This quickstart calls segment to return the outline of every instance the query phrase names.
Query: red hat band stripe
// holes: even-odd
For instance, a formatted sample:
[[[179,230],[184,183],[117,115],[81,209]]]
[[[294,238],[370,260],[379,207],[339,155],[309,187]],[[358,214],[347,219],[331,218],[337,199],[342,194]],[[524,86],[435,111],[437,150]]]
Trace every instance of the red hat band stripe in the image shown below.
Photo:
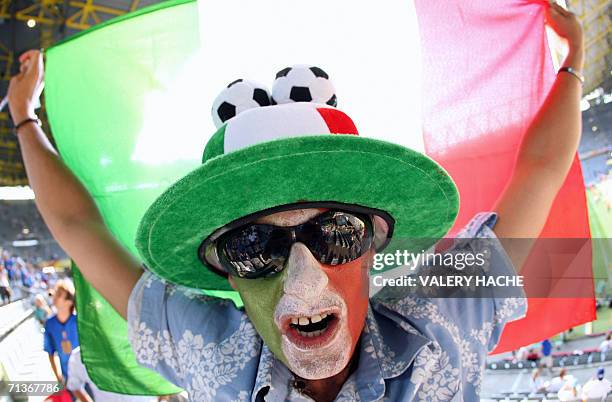
[[[318,107],[310,103],[293,103],[287,104],[255,108],[247,110],[228,121],[224,134],[224,153],[232,152],[253,145],[282,138],[289,138],[310,135],[318,135],[341,134],[358,135],[357,128],[349,116],[335,108],[327,107]]]
[[[351,118],[343,112],[337,109],[329,108],[317,108],[317,110],[327,125],[329,129],[331,134],[340,134],[359,135],[356,127]]]

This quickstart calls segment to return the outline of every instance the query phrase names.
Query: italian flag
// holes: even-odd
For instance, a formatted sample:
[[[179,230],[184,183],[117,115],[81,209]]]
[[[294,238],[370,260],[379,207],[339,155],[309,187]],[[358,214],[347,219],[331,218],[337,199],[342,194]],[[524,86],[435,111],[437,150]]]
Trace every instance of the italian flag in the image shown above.
[[[290,5],[278,0],[245,3],[234,0],[197,3],[191,0],[171,0],[98,25],[47,50],[45,101],[53,135],[62,157],[93,195],[111,231],[133,253],[136,226],[149,204],[169,185],[199,165],[204,145],[214,131],[209,112],[212,101],[225,84],[237,78],[253,78],[270,84],[276,70],[297,63],[311,63],[323,67],[335,82],[340,108],[354,119],[361,135],[388,140],[426,152],[446,168],[456,182],[461,194],[461,209],[454,232],[477,212],[491,209],[511,175],[518,146],[528,124],[543,101],[555,76],[544,28],[544,2],[427,0],[385,2],[385,6],[367,6],[344,0],[331,3],[320,0]],[[75,269],[79,328],[82,357],[94,382],[103,390],[132,394],[170,394],[179,390],[149,370],[139,367],[127,339],[127,324]],[[496,352],[515,349],[595,318],[594,298],[571,298],[529,299],[528,316],[507,326]],[[590,237],[585,193],[579,164],[576,160],[552,209],[542,237]],[[592,292],[592,271],[590,263],[580,267],[585,286]],[[554,274],[562,276],[569,263]]]

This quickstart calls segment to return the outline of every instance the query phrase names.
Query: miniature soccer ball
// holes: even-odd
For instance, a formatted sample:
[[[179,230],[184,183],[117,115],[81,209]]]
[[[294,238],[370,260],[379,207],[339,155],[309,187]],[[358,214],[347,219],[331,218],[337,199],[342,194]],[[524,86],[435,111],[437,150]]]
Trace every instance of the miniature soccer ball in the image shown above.
[[[334,87],[325,71],[318,67],[307,65],[295,65],[295,66],[284,68],[277,73],[272,89],[272,104],[279,104],[297,102],[312,102],[337,106],[337,100]]]
[[[221,127],[224,123],[233,117],[246,110],[257,107],[268,106],[271,104],[270,96],[268,90],[260,84],[249,80],[237,79],[228,85],[214,100],[211,112],[214,123],[217,128]]]

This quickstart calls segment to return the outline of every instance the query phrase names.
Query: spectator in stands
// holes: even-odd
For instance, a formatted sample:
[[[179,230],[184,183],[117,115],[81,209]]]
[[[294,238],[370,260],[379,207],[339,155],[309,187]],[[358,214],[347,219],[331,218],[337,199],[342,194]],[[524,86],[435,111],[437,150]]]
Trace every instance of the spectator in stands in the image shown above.
[[[82,361],[81,356],[80,347],[76,347],[70,356],[68,366],[70,374],[66,387],[70,391],[74,394],[78,401],[83,402],[90,402],[94,401],[103,402],[158,402],[158,398],[150,396],[141,396],[117,394],[100,390],[89,377],[85,366]],[[86,384],[92,392],[93,400],[85,390]]]
[[[39,286],[41,289],[45,289],[49,288],[50,280],[49,275],[43,272],[42,271],[40,275]]]
[[[34,284],[31,272],[31,268],[30,268],[26,265],[24,261],[19,258],[16,263],[17,268],[20,274],[21,281],[21,285],[25,288],[31,288]]]
[[[517,361],[522,361],[527,360],[528,352],[528,351],[527,347],[523,346],[524,347],[519,348],[516,353],[516,357]]]
[[[14,261],[6,250],[2,250],[2,263],[9,273],[9,278],[10,280],[14,280]]]
[[[9,282],[12,283],[16,280],[16,275],[12,259],[10,259],[7,252],[3,250],[2,254],[2,258],[0,262],[5,268],[6,269],[8,274]]]
[[[559,391],[563,388],[566,383],[575,381],[575,378],[571,375],[567,375],[567,369],[563,367],[560,371],[558,376],[553,378],[546,388],[546,392],[554,393]]]
[[[526,359],[526,360],[534,362],[536,362],[540,359],[540,355],[539,354],[534,348],[530,348],[527,354]]]
[[[577,381],[574,377],[570,376],[566,376],[566,380],[561,389],[558,391],[557,396],[560,402],[574,402],[578,400],[577,395],[578,395],[577,388]]]
[[[612,349],[612,332],[609,332],[606,337],[600,344],[598,348],[598,350],[601,354],[601,358],[600,358],[602,362],[605,361],[607,352]]]
[[[561,341],[562,343],[566,343],[568,340],[568,339],[573,332],[573,328],[569,328],[568,330],[561,333]]]
[[[47,318],[51,316],[52,312],[45,299],[40,293],[35,296],[34,302],[35,306],[34,315],[37,320],[42,325],[44,325],[47,319]]]
[[[553,362],[552,351],[553,346],[549,339],[545,339],[541,344],[541,366],[546,367],[549,373],[552,373]]]
[[[581,396],[583,401],[598,400],[603,400],[612,390],[610,381],[605,378],[605,371],[603,367],[602,367],[597,370],[596,377],[589,380],[583,387]]]
[[[45,324],[44,350],[49,354],[49,360],[53,371],[58,381],[64,384],[69,375],[68,366],[68,361],[73,349],[79,346],[75,308],[75,292],[72,283],[63,280],[57,282],[52,293],[53,297],[53,303],[56,309],[56,314],[50,317]],[[60,361],[60,368],[58,369],[55,358],[56,353]]]
[[[538,367],[532,371],[531,383],[531,387],[532,393],[542,393],[546,391],[546,384],[544,379],[542,376],[542,367]]]
[[[0,263],[0,297],[2,300],[2,304],[10,303],[12,291],[10,285],[7,271],[3,264]]]

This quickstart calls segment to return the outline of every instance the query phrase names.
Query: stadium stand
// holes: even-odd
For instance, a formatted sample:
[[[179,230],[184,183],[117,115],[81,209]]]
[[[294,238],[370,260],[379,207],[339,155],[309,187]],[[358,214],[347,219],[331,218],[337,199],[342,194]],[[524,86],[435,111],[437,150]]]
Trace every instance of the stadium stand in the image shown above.
[[[582,164],[584,179],[586,184],[590,185],[595,183],[608,173],[609,167],[606,163],[612,151],[612,109],[609,105],[601,103],[592,106],[587,110],[583,112],[583,132],[579,149],[579,153]]]
[[[51,371],[46,353],[42,351],[43,336],[40,325],[35,319],[30,295],[26,293],[24,298],[0,307],[0,383],[4,381],[52,381],[54,377]],[[13,400],[3,390],[0,394],[0,402]]]
[[[571,352],[565,351],[553,352],[553,367],[563,367],[608,362],[612,362],[612,349],[603,354],[596,349],[598,348],[587,348],[589,349],[576,350]],[[487,364],[487,368],[491,370],[512,370],[528,368],[537,368],[538,362],[525,360],[521,361],[513,361],[509,357],[508,360],[491,362]]]
[[[481,398],[480,402],[559,402],[561,401],[557,398],[557,394],[552,393],[544,394],[516,393],[502,393],[502,394],[490,397]],[[587,402],[612,402],[612,395],[608,395],[606,399],[587,400]],[[580,398],[577,398],[571,401],[574,402],[581,402],[584,401]]]
[[[0,200],[0,241],[0,245],[11,254],[17,255],[34,263],[43,260],[53,260],[66,258],[66,254],[55,241],[50,233],[32,200]],[[33,246],[23,247],[15,247],[13,242],[17,240],[37,240],[38,244]]]

